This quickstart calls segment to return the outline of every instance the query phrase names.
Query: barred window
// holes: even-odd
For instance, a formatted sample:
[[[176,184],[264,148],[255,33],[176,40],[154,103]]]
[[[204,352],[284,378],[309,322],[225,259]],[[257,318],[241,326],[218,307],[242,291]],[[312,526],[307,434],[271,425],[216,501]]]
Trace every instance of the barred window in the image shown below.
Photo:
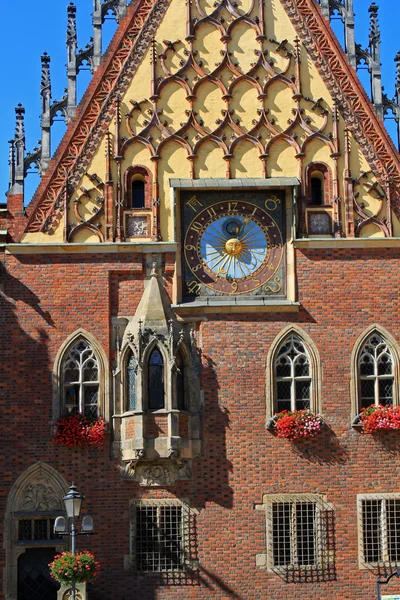
[[[190,564],[190,556],[192,540],[191,515],[189,507],[181,501],[155,500],[147,501],[133,501],[131,520],[132,529],[131,536],[132,554],[135,560],[136,571],[141,573],[168,572],[178,572],[185,571]]]
[[[275,372],[276,400],[276,411],[280,412],[284,410],[299,410],[311,408],[311,369],[309,356],[302,340],[296,335],[292,334],[286,338],[277,351],[274,367]]]
[[[61,536],[53,532],[55,519],[53,518],[39,518],[22,518],[18,520],[18,541],[40,541],[56,539],[60,539]]]
[[[359,496],[359,517],[362,530],[362,563],[376,565],[384,563],[389,563],[393,565],[400,563],[400,495],[391,494],[374,496]]]
[[[366,341],[359,352],[358,361],[359,397],[359,408],[362,409],[374,404],[393,405],[394,377],[393,358],[390,350],[386,342],[380,334],[375,332]]]
[[[314,567],[320,571],[332,567],[334,561],[333,512],[332,506],[327,503],[322,496],[301,494],[295,495],[282,494],[280,495],[264,496],[264,503],[266,510],[267,540],[267,559],[268,567],[274,570],[294,570]]]
[[[89,343],[85,340],[81,339],[72,346],[64,358],[62,365],[62,373],[65,411],[67,415],[73,415],[79,412],[84,414],[88,417],[97,418],[98,414],[99,372],[98,362],[95,354]]]

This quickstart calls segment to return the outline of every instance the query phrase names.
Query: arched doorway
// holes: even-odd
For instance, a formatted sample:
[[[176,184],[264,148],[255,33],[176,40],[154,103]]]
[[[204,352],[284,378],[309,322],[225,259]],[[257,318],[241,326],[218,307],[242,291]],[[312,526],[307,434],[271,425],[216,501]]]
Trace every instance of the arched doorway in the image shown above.
[[[7,559],[5,573],[5,597],[9,600],[56,600],[59,585],[50,578],[48,566],[56,553],[62,552],[65,548],[65,540],[53,534],[54,519],[64,512],[62,497],[68,492],[68,486],[58,472],[44,463],[39,462],[32,466],[19,477],[10,492],[7,505],[5,528],[5,544],[7,552]]]

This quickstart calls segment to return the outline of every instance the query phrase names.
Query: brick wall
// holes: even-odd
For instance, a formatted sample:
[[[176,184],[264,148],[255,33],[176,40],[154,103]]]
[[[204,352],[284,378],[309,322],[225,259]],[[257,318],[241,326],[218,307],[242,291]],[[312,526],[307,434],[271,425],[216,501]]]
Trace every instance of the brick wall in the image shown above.
[[[2,359],[0,363],[0,394],[2,400],[0,470],[0,513],[4,515],[8,493],[15,480],[30,466],[40,460],[50,465],[87,495],[83,512],[94,516],[97,534],[90,540],[78,539],[79,547],[89,546],[103,565],[101,576],[91,590],[90,599],[139,600],[195,599],[292,600],[370,600],[375,595],[375,574],[358,569],[356,494],[399,491],[400,464],[397,432],[378,437],[359,434],[350,427],[350,355],[357,337],[371,324],[378,323],[400,341],[400,251],[395,249],[296,251],[300,313],[271,313],[209,316],[200,326],[202,345],[204,403],[203,416],[204,458],[195,461],[193,480],[180,482],[169,490],[142,488],[133,482],[121,480],[116,460],[110,458],[111,433],[104,448],[76,449],[55,445],[51,437],[52,367],[56,353],[66,337],[81,326],[97,338],[112,363],[113,357],[110,348],[110,315],[133,314],[143,291],[143,273],[137,266],[145,263],[136,255],[7,255],[0,314]],[[335,509],[336,570],[329,581],[286,582],[278,576],[256,567],[256,555],[265,548],[265,514],[254,509],[266,493],[323,493]],[[276,438],[265,429],[265,359],[272,341],[287,324],[294,322],[304,329],[317,345],[322,363],[322,407],[328,427],[318,439],[294,443]],[[187,499],[199,512],[197,519],[197,549],[200,566],[198,579],[190,585],[160,586],[158,580],[124,570],[124,555],[129,554],[129,500],[136,498],[177,498]],[[4,548],[0,547],[0,569],[5,564]]]

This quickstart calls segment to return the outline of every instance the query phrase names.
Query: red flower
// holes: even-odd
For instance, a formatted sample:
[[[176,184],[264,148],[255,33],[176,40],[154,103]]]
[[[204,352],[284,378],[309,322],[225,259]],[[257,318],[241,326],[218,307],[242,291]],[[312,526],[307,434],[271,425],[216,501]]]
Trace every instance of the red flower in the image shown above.
[[[360,416],[360,422],[363,428],[364,433],[373,433],[379,431],[397,430],[400,429],[400,406],[371,405],[370,407],[362,409]]]
[[[79,413],[73,416],[62,418],[58,421],[55,436],[55,442],[69,446],[88,445],[103,445],[106,426],[103,416],[96,419],[89,419],[84,415]]]
[[[314,414],[307,410],[289,411],[285,410],[277,414],[275,418],[275,428],[278,437],[293,440],[301,438],[308,438],[316,436],[320,433],[323,423],[322,417]]]

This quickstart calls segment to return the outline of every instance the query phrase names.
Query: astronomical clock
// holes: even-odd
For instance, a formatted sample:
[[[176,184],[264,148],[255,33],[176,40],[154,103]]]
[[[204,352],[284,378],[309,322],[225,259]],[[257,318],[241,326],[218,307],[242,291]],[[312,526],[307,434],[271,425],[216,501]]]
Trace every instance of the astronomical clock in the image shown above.
[[[181,196],[182,200],[183,235],[182,239],[184,280],[183,289],[183,301],[190,301],[213,297],[230,298],[234,301],[254,299],[281,299],[286,297],[285,241],[286,237],[284,220],[285,210],[284,193],[280,190],[248,191],[225,191],[211,191],[183,192]]]

